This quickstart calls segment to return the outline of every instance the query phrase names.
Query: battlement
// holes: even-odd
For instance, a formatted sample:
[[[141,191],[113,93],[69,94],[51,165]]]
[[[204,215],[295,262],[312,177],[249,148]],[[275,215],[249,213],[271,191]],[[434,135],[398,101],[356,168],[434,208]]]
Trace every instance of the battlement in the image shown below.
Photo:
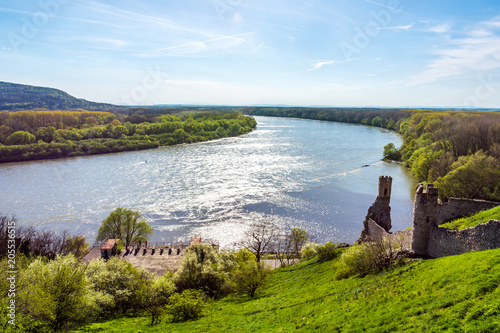
[[[381,197],[389,197],[389,199],[391,195],[392,181],[392,177],[388,176],[380,176],[379,179],[378,196]]]

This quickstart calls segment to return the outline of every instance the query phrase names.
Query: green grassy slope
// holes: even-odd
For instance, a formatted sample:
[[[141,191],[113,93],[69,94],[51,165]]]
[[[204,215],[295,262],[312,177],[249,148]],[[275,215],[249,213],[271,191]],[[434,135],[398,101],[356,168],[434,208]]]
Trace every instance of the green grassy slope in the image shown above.
[[[490,210],[482,211],[474,215],[457,219],[441,225],[439,226],[445,228],[461,230],[467,228],[475,226],[479,224],[487,223],[490,219],[500,220],[500,206],[497,207]]]
[[[123,318],[102,323],[97,323],[81,328],[78,332],[272,332],[366,332],[500,332],[500,249],[418,262],[388,272],[363,278],[352,278],[338,281],[334,279],[336,261],[321,263],[306,262],[295,266],[275,271],[257,300],[241,297],[227,298],[210,305],[205,316],[199,320],[173,324],[166,320],[157,326],[150,326],[148,318]]]

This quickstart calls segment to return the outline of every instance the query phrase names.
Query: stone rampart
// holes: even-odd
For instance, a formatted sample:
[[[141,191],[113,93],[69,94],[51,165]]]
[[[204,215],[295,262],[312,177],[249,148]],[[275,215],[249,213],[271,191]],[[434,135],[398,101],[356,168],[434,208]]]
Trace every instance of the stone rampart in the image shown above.
[[[424,257],[438,257],[461,254],[466,252],[500,248],[500,220],[491,220],[487,223],[459,231],[437,227],[440,225],[453,219],[470,215],[497,207],[500,203],[478,200],[450,198],[447,203],[440,203],[438,199],[438,189],[431,184],[419,184],[416,189],[414,204],[412,230],[399,231],[395,233],[390,233],[390,195],[392,179],[388,177],[379,177],[379,193],[373,205],[369,208],[361,235],[357,242],[378,241],[384,239],[389,240],[400,247],[410,249],[414,254]]]
[[[461,230],[455,230],[439,227],[434,224],[431,228],[428,250],[428,254],[432,257],[439,257],[462,254],[468,252],[500,248],[500,221],[496,220],[490,220],[488,223]]]
[[[496,202],[492,202],[481,200],[450,198],[448,202],[444,203],[440,203],[438,206],[438,211],[437,224],[439,225],[445,223],[454,219],[474,214],[483,210],[488,210],[500,205],[500,203]]]

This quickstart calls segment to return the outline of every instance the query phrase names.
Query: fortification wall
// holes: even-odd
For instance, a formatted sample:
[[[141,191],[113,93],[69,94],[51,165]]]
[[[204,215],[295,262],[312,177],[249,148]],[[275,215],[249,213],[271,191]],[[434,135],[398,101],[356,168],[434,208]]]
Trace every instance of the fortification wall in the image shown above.
[[[408,230],[398,231],[395,233],[386,232],[385,229],[372,219],[368,219],[364,224],[364,232],[363,236],[360,240],[364,242],[376,242],[381,240],[386,239],[392,242],[393,246],[406,249],[411,249],[412,234],[412,230]]]
[[[452,220],[456,218],[459,218],[464,216],[471,215],[483,210],[488,210],[494,208],[500,204],[500,203],[496,202],[492,202],[481,200],[464,199],[450,198],[448,202],[444,203],[438,205],[438,209],[437,224],[439,225]]]
[[[487,223],[478,225],[474,227],[461,230],[453,230],[439,227],[435,225],[432,225],[429,239],[428,254],[435,258],[439,257],[462,254],[468,252],[500,248],[500,221],[496,220],[491,220]]]

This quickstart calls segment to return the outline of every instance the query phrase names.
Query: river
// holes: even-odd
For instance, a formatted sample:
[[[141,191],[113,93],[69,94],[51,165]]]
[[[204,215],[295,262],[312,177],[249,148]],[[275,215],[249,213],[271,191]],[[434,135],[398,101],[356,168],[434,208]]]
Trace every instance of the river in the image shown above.
[[[19,225],[32,225],[47,230],[60,231],[67,229],[73,234],[84,234],[92,244],[102,220],[113,210],[120,206],[140,211],[155,229],[151,242],[184,242],[193,236],[217,240],[223,248],[241,240],[251,221],[264,219],[284,230],[294,227],[304,228],[314,235],[317,242],[332,241],[354,242],[360,234],[367,211],[377,195],[378,177],[382,175],[392,176],[393,183],[391,203],[393,231],[410,227],[415,180],[402,165],[381,161],[383,146],[390,142],[400,145],[401,139],[397,134],[383,129],[357,125],[288,118],[256,117],[258,128],[245,136],[208,142],[149,150],[41,161],[0,164],[0,214],[17,216]]]

